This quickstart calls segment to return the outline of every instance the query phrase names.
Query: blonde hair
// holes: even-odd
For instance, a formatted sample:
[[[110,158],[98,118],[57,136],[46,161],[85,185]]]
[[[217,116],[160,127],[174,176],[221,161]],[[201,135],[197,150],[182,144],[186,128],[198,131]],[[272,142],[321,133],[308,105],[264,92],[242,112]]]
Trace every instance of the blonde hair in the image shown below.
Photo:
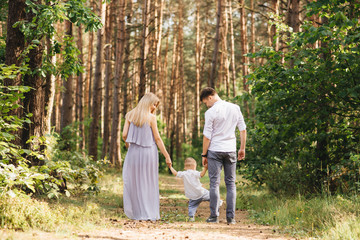
[[[196,163],[195,159],[194,159],[190,157],[189,157],[185,159],[184,168],[186,169],[190,168],[195,165],[196,168]]]
[[[140,100],[136,107],[126,114],[125,118],[131,122],[135,125],[139,127],[146,123],[150,124],[150,118],[154,111],[153,112],[149,111],[151,110],[151,106],[155,104],[157,107],[160,103],[159,99],[155,94],[151,93],[145,93],[145,94]]]

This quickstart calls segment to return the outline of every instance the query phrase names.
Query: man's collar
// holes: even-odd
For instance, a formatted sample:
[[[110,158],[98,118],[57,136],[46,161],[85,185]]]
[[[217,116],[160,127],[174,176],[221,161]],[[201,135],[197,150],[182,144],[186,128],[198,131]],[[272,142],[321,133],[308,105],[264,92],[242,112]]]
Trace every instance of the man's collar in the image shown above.
[[[223,101],[223,100],[220,99],[218,100],[215,102],[214,102],[213,106]]]

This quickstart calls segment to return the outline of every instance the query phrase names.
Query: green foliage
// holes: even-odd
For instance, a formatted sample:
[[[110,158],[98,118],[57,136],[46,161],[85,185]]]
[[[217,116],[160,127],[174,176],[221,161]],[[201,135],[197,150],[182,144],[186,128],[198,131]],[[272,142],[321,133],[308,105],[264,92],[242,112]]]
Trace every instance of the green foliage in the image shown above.
[[[74,190],[88,190],[96,193],[99,191],[98,180],[101,175],[100,169],[104,161],[93,162],[85,153],[76,150],[77,144],[82,140],[77,137],[78,133],[75,131],[73,126],[68,126],[65,130],[64,135],[68,135],[66,139],[72,139],[72,142],[66,141],[66,144],[70,145],[67,150],[63,150],[65,143],[57,135],[38,138],[39,144],[46,145],[47,149],[44,157],[38,152],[21,148],[13,142],[17,138],[16,133],[21,128],[24,122],[29,122],[29,120],[18,118],[15,111],[22,109],[19,103],[19,99],[22,99],[24,93],[30,90],[30,87],[20,86],[3,86],[4,79],[12,79],[24,72],[23,68],[19,68],[15,66],[10,66],[0,65],[0,160],[0,196],[8,195],[12,197],[26,193],[44,194],[51,198],[59,196],[60,192],[64,192],[68,197],[70,193],[65,184],[74,184]],[[31,155],[35,155],[44,159],[45,164],[41,166],[35,166],[29,167],[26,158]]]
[[[251,149],[248,153],[247,163],[248,167],[244,172],[248,178],[260,184],[265,183],[275,192],[281,191],[293,194],[299,191],[306,192],[317,192],[325,190],[328,192],[356,190],[359,177],[359,163],[350,159],[358,159],[360,137],[359,133],[360,81],[360,51],[359,46],[360,26],[358,20],[359,12],[352,9],[354,4],[345,3],[341,1],[332,1],[332,5],[325,1],[318,1],[313,4],[309,4],[308,14],[317,14],[324,19],[324,24],[318,27],[313,26],[312,22],[306,22],[303,26],[303,32],[291,34],[291,39],[288,43],[289,49],[287,53],[277,52],[270,48],[265,48],[252,56],[267,58],[267,63],[255,69],[254,73],[248,76],[252,89],[252,94],[257,98],[256,113],[256,124],[249,127],[249,145]],[[322,44],[317,48],[313,45],[317,42]]]
[[[24,93],[29,91],[31,89],[29,87],[21,86],[4,86],[4,79],[13,79],[23,70],[14,65],[8,66],[0,64],[0,158],[4,162],[8,163],[13,159],[20,161],[24,161],[22,154],[24,154],[26,150],[21,149],[16,145],[12,143],[16,137],[15,132],[21,128],[23,123],[30,121],[27,119],[20,118],[15,114],[10,114],[21,107],[19,104],[19,99],[22,99]]]
[[[44,78],[48,73],[53,74],[59,74],[66,79],[70,75],[77,74],[83,71],[81,63],[78,58],[79,51],[76,47],[72,37],[66,35],[62,40],[62,36],[58,36],[55,28],[55,24],[67,21],[77,25],[82,25],[85,27],[85,31],[94,31],[102,27],[101,21],[97,15],[91,11],[91,9],[85,6],[85,0],[79,0],[63,2],[58,0],[56,1],[52,1],[46,0],[44,4],[39,4],[30,0],[26,0],[26,10],[28,14],[32,14],[34,16],[30,22],[24,21],[17,22],[13,27],[19,27],[24,34],[27,46],[22,55],[24,60],[23,65],[29,62],[28,54],[30,50],[41,45],[41,41],[46,37],[52,41],[49,51],[43,53],[43,62],[40,68],[33,70],[32,74],[41,74]],[[59,53],[63,59],[55,63],[59,65],[52,65],[51,57]]]
[[[4,36],[0,36],[0,64],[3,64],[5,61],[5,53],[6,43],[5,38]]]
[[[98,185],[99,179],[103,174],[103,168],[107,162],[104,160],[95,161],[83,150],[78,149],[78,145],[82,140],[79,135],[78,125],[81,123],[74,123],[66,127],[65,127],[62,134],[62,138],[55,133],[51,137],[48,146],[48,158],[52,160],[46,161],[46,168],[41,167],[42,171],[53,173],[65,180],[67,184],[74,184],[74,191],[82,191],[86,190],[91,192],[98,193],[100,190]]]
[[[0,21],[2,22],[6,22],[8,9],[8,1],[6,0],[0,0]]]

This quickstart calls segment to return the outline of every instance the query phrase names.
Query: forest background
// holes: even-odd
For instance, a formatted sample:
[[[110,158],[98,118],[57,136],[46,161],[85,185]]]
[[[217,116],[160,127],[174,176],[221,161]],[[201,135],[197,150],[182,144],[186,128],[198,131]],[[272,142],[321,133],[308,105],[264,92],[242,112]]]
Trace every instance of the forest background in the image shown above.
[[[1,196],[15,196],[23,194],[46,195],[50,198],[71,194],[70,185],[74,184],[79,189],[98,192],[98,179],[105,165],[121,167],[126,151],[120,137],[124,116],[147,91],[155,92],[162,101],[157,113],[159,129],[176,168],[181,169],[184,157],[191,156],[200,161],[204,107],[199,102],[199,91],[206,86],[214,87],[223,99],[240,105],[248,128],[247,157],[239,166],[238,171],[247,181],[276,194],[313,196],[317,194],[351,196],[352,201],[356,201],[360,183],[360,165],[359,143],[360,117],[359,113],[360,95],[359,48],[360,32],[359,23],[360,5],[358,1],[333,0],[305,1],[301,0],[240,1],[222,0],[214,1],[130,0],[96,1],[0,0],[0,120]],[[160,158],[160,171],[167,172],[163,158]]]

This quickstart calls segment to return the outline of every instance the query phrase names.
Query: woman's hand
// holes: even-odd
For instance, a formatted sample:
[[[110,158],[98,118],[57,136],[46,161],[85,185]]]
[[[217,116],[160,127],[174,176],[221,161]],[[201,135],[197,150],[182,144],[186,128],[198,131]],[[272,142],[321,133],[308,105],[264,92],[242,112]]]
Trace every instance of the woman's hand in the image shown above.
[[[166,163],[169,168],[172,166],[172,162],[170,156],[166,158]]]

